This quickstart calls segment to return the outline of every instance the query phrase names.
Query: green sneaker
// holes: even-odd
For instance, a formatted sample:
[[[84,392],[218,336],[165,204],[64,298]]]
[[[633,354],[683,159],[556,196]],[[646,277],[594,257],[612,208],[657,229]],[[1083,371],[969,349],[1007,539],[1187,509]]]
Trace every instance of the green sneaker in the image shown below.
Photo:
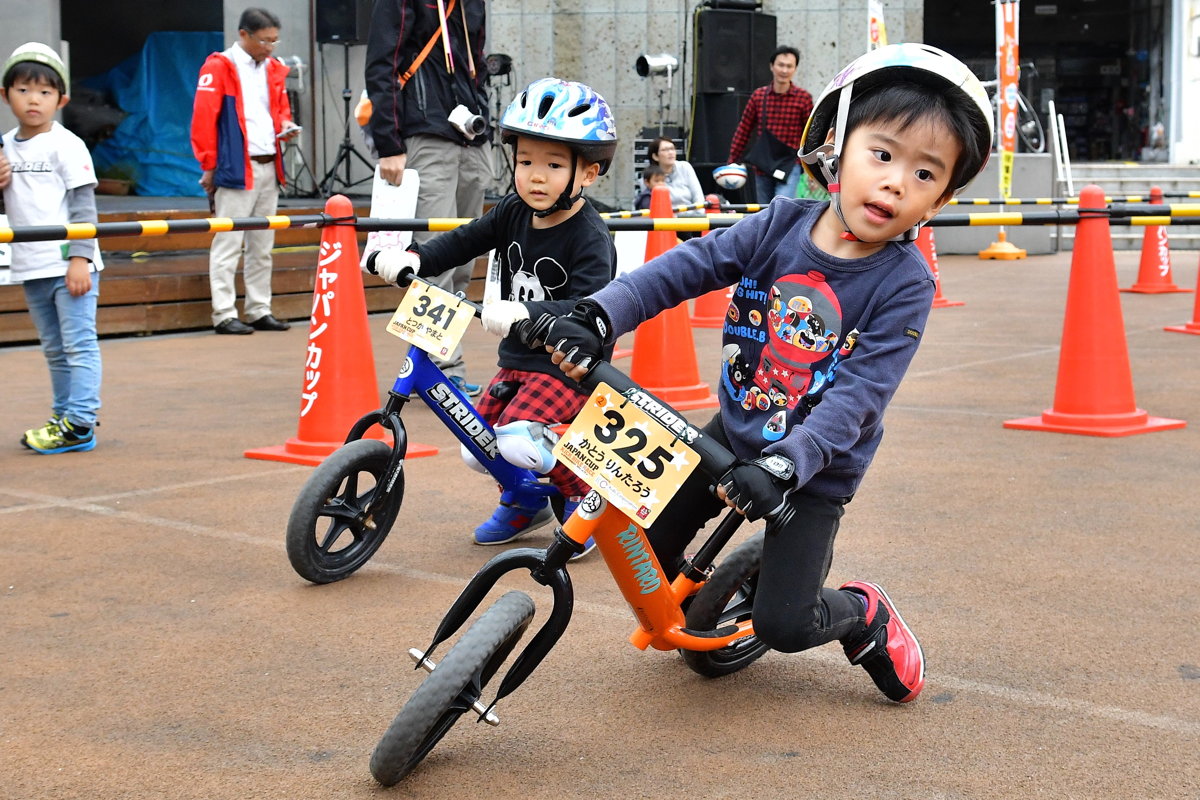
[[[22,436],[20,442],[25,447],[32,449],[28,443],[31,436],[38,432],[42,435],[47,435],[47,429],[57,428],[59,421],[65,417],[57,412],[52,412],[51,416],[43,426],[25,431]]]
[[[54,424],[27,433],[24,442],[29,448],[41,454],[53,454],[76,451],[91,451],[96,445],[94,427],[81,435],[64,417]]]

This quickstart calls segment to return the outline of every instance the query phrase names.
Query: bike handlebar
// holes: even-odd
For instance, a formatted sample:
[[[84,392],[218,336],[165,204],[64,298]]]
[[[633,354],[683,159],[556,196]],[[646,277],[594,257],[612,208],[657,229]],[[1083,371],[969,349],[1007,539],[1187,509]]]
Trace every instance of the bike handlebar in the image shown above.
[[[693,426],[668,404],[636,383],[627,375],[606,361],[597,361],[579,383],[582,389],[589,394],[601,383],[606,383],[631,402],[637,403],[639,407],[687,444],[701,457],[700,467],[714,482],[720,479],[738,463],[737,457],[725,447]],[[530,349],[542,347],[545,343],[532,341],[530,337],[535,327],[533,320],[526,319],[515,322],[511,331]],[[779,513],[763,517],[770,523],[778,524],[790,519],[794,511],[789,501]],[[482,313],[482,305],[462,297],[463,303],[471,307],[478,318]],[[413,274],[408,282],[425,280]]]

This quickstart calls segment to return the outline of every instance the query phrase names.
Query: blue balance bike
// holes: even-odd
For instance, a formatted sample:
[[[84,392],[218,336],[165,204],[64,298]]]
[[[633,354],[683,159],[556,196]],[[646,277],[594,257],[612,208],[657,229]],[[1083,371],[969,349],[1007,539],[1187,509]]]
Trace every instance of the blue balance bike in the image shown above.
[[[346,578],[367,562],[380,547],[396,521],[404,495],[404,467],[408,441],[402,417],[403,407],[416,394],[460,442],[464,460],[474,469],[491,475],[501,488],[500,503],[532,507],[542,506],[548,497],[556,514],[561,517],[563,499],[556,488],[541,478],[555,463],[549,451],[557,437],[539,423],[514,422],[494,430],[422,349],[411,345],[383,407],[365,415],[352,426],[344,444],[316,468],[300,491],[291,511],[286,534],[286,549],[292,567],[302,578],[320,585]],[[391,432],[393,444],[362,437],[376,424]],[[436,321],[445,312],[430,304],[421,310]],[[463,300],[478,317],[481,307]]]

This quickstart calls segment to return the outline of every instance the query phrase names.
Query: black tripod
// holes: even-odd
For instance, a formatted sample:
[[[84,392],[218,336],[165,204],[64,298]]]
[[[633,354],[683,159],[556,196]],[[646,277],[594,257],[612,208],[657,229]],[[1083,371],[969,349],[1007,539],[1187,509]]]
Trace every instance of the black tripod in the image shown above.
[[[344,53],[344,83],[342,94],[344,109],[344,119],[343,138],[335,158],[319,185],[321,195],[327,197],[332,196],[335,184],[341,184],[343,189],[348,189],[359,184],[373,180],[375,166],[355,148],[350,137],[351,102],[352,94],[349,84],[349,53],[350,43],[343,43]],[[351,180],[351,166],[356,157],[372,174],[355,182]],[[344,179],[337,175],[338,169],[344,167]],[[322,43],[322,62],[324,66],[324,52]]]

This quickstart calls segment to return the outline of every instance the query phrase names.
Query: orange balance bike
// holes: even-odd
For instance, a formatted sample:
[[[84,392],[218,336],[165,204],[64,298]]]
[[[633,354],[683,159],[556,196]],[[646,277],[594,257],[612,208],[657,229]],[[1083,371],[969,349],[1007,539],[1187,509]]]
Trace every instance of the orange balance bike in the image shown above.
[[[769,649],[754,634],[751,618],[764,537],[761,531],[738,546],[714,569],[713,565],[745,517],[735,511],[728,512],[674,580],[668,582],[644,532],[689,473],[699,470],[715,484],[735,462],[735,456],[611,365],[600,361],[581,383],[590,396],[583,410],[555,445],[554,455],[593,487],[572,516],[554,532],[554,540],[546,549],[519,548],[494,556],[473,577],[438,625],[428,648],[408,650],[411,658],[429,673],[390,724],[369,760],[372,774],[382,785],[394,785],[410,773],[465,713],[494,726],[500,724],[494,707],[527,679],[564,633],[573,610],[573,589],[567,566],[591,536],[638,623],[629,640],[638,649],[678,650],[691,670],[708,677],[719,677],[745,668]],[[435,664],[434,651],[463,627],[506,573],[524,570],[538,584],[550,588],[553,602],[548,618],[511,661],[534,616],[534,601],[522,591],[509,591],[484,610]],[[507,662],[508,667],[491,701],[483,701],[484,690]],[[525,320],[516,329],[528,342],[531,324]],[[777,517],[793,512],[786,506]]]

